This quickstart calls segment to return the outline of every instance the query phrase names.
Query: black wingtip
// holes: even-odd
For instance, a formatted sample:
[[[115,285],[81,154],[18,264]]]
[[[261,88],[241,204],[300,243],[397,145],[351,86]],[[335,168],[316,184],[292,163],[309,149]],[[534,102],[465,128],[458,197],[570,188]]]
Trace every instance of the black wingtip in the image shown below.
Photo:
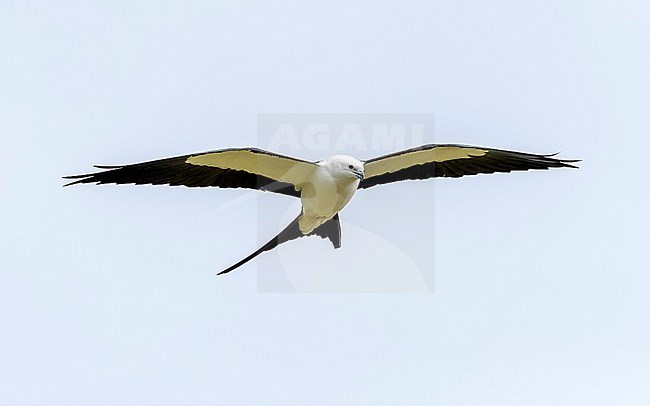
[[[567,167],[576,169],[580,169],[580,167],[572,164],[582,162],[582,160],[560,160],[560,161],[564,167]]]
[[[92,183],[91,179],[96,175],[104,172],[97,172],[95,173],[63,176],[62,179],[75,179],[77,180],[63,185],[65,187],[81,183]],[[97,165],[93,165],[94,168],[107,170],[116,169],[120,169],[125,166],[117,166]]]
[[[82,174],[78,175],[72,175],[62,176],[63,179],[72,180],[70,179],[76,180],[68,183],[64,185],[62,186],[65,187],[81,183],[88,183],[88,179],[95,175],[93,174]]]
[[[125,167],[122,165],[93,165],[93,167],[100,169],[119,169]]]
[[[542,157],[550,159],[550,160],[560,164],[562,168],[563,167],[567,167],[577,169],[581,169],[577,166],[571,164],[574,163],[580,162],[583,160],[575,159],[571,160],[565,159],[558,159],[553,157],[557,156],[562,152],[556,152],[556,153],[541,155]]]
[[[83,183],[88,177],[86,176],[64,176],[63,179],[79,179],[65,184],[62,186],[65,187],[71,186],[77,184]]]

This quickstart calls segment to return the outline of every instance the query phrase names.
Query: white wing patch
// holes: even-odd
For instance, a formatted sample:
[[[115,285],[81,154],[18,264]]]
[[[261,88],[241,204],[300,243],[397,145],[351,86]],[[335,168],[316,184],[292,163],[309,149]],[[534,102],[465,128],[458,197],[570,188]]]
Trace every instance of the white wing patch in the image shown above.
[[[223,169],[229,169],[247,172],[266,177],[277,181],[290,183],[297,186],[305,182],[316,167],[316,164],[279,155],[264,153],[263,151],[241,150],[227,150],[191,156],[185,162],[193,165],[215,167]]]
[[[438,146],[433,148],[408,151],[402,154],[388,156],[385,158],[370,162],[365,165],[365,177],[368,178],[375,176],[391,173],[414,166],[434,162],[441,162],[458,159],[467,159],[482,156],[486,154],[489,150],[471,147],[449,146]]]

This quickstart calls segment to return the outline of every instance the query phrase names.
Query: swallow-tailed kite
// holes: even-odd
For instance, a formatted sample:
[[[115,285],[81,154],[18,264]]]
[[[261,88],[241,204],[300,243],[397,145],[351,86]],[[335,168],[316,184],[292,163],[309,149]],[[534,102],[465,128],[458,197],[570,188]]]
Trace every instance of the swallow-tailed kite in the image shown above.
[[[280,244],[304,236],[315,235],[329,239],[335,248],[341,247],[341,233],[338,213],[350,200],[357,190],[397,181],[446,177],[454,178],[482,173],[506,172],[565,167],[578,168],[571,164],[579,161],[557,159],[550,155],[540,155],[465,145],[441,144],[430,144],[362,161],[347,155],[336,155],[324,160],[311,162],[270,152],[255,148],[225,149],[121,166],[94,166],[104,171],[88,174],[63,177],[74,181],[64,186],[82,183],[151,184],[183,185],[189,187],[249,188],[301,198],[302,213],[274,238],[247,257],[219,273],[227,273],[244,264],[263,252],[271,250]]]

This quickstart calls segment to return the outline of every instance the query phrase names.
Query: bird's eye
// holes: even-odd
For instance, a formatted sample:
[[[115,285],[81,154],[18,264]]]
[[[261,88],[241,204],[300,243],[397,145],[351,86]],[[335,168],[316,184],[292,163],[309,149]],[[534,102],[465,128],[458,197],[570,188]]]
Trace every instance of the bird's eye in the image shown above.
[[[353,169],[355,167],[352,165],[348,165],[349,170],[350,169]]]

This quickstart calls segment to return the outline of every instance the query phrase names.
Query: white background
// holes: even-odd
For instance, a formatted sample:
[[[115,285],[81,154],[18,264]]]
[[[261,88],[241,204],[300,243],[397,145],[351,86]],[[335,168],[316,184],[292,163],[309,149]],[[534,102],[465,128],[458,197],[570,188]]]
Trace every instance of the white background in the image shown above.
[[[422,404],[427,405],[633,405],[650,403],[650,281],[648,244],[650,97],[650,11],[646,1],[469,2],[457,1],[201,2],[197,1],[127,2],[64,2],[4,1],[0,4],[0,324],[0,399],[10,405]],[[418,205],[417,195],[435,187],[436,255],[435,294],[258,294],[254,263],[222,279],[213,274],[247,252],[256,239],[256,204],[282,197],[264,194],[223,211],[216,208],[251,191],[123,186],[61,188],[61,175],[87,172],[92,164],[120,164],[256,142],[256,113],[314,113],[435,113],[437,140],[544,153],[561,151],[563,157],[584,159],[580,170],[560,170],[406,183],[364,191],[345,210],[345,217],[361,219],[374,199],[393,199],[402,210],[386,216],[392,227],[407,227],[414,217],[431,215],[432,208]],[[369,267],[384,259],[380,253],[347,251],[344,255],[367,255]],[[299,244],[319,244],[320,239],[305,239]]]

